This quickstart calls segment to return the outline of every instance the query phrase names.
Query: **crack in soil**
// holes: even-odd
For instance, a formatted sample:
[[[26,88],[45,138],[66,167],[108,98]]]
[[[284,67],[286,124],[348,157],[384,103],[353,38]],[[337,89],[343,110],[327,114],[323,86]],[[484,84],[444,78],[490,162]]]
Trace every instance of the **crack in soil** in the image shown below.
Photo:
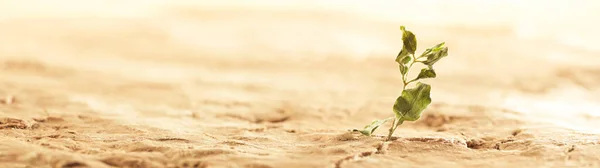
[[[576,146],[575,145],[571,145],[565,152],[566,154],[566,158],[567,160],[571,160],[572,159],[571,152],[575,151]]]
[[[378,154],[384,154],[386,153],[389,146],[390,142],[383,142],[379,144],[378,143],[377,150],[375,153]]]
[[[567,151],[567,153],[570,153],[574,151],[575,149],[575,145],[572,145]]]
[[[34,124],[30,125],[25,121],[21,119],[12,118],[8,118],[4,117],[6,118],[0,118],[0,129],[20,129],[35,128],[39,126],[40,125]]]
[[[371,151],[365,152],[361,152],[361,153],[345,157],[335,162],[335,168],[341,168],[341,164],[345,162],[355,161],[363,158],[371,156],[374,154],[385,154],[389,146],[390,145],[388,144],[392,142],[381,142],[376,146],[376,150],[375,152]]]
[[[363,158],[371,156],[374,152],[361,152],[361,153],[350,156],[343,158],[342,159],[335,162],[335,168],[341,168],[341,164],[347,161],[355,161],[360,159]]]

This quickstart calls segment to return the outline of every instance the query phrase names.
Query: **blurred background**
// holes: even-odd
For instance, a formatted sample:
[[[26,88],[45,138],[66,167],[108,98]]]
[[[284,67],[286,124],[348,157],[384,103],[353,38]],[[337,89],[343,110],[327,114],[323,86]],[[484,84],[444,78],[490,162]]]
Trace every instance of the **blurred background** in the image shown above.
[[[89,0],[85,1],[67,0],[56,1],[36,0],[1,0],[0,5],[0,54],[3,59],[28,58],[56,65],[125,76],[142,80],[179,82],[214,71],[190,72],[192,66],[175,64],[199,58],[212,58],[201,65],[219,64],[218,60],[231,60],[277,64],[278,61],[293,61],[310,65],[314,62],[340,59],[358,61],[381,60],[393,67],[393,60],[401,46],[399,26],[403,25],[416,34],[419,41],[419,51],[442,41],[447,43],[450,49],[450,56],[436,66],[440,73],[438,80],[431,82],[439,85],[435,98],[446,103],[469,103],[502,107],[528,113],[532,116],[571,128],[593,132],[596,125],[590,118],[600,117],[600,93],[598,89],[600,82],[600,48],[595,42],[600,36],[600,4],[594,1],[538,0],[521,1],[463,0],[365,1],[343,0],[223,0],[133,1]],[[222,76],[222,81],[237,82],[251,78]],[[285,89],[285,84],[278,84],[276,79],[264,80]],[[478,102],[473,102],[473,97],[485,98]]]

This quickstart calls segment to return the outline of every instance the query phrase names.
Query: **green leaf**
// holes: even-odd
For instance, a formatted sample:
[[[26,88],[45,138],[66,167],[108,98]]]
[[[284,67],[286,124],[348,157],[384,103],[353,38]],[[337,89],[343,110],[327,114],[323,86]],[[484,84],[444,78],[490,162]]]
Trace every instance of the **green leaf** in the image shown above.
[[[402,75],[403,75],[407,74],[409,68],[405,65],[403,64],[399,64],[399,69]]]
[[[402,41],[403,39],[403,47],[397,56],[395,61],[399,64],[399,69],[402,75],[406,75],[408,73],[409,65],[413,60],[414,54],[416,49],[417,43],[415,35],[411,32],[406,30],[404,26],[401,26],[400,29],[402,30],[403,34]]]
[[[407,51],[405,52],[412,54],[413,56],[417,48],[417,42],[416,37],[412,32],[405,29],[405,26],[400,26],[400,29],[403,33],[402,39],[403,43],[403,49],[401,49]]]
[[[423,110],[425,110],[427,106],[431,103],[430,93],[431,87],[430,85],[424,83],[418,82],[416,87],[411,89],[407,89],[403,91],[401,96],[397,98],[397,99],[393,107],[393,110],[396,115],[397,119],[402,121],[406,120],[407,121],[415,121],[419,119]]]
[[[375,120],[370,124],[366,126],[361,130],[352,130],[355,131],[360,132],[362,134],[367,136],[371,136],[372,134],[377,128],[393,118],[389,118],[387,119],[379,120]]]
[[[443,48],[445,47],[445,42],[441,42],[443,43],[440,43],[430,48],[427,48],[418,58],[426,57],[433,52],[438,52]]]
[[[402,49],[397,56],[395,61],[400,64],[406,64],[411,61],[412,56],[411,54],[406,51],[407,50]]]
[[[400,60],[400,61],[401,64],[405,64],[406,65],[412,61],[412,57],[408,56],[405,57]]]
[[[408,74],[407,73],[409,68],[408,65],[412,60],[412,56],[409,54],[404,50],[402,50],[399,54],[396,59],[396,61],[399,65],[399,69],[402,75]]]
[[[415,80],[427,78],[435,78],[436,76],[436,72],[435,74],[434,68],[433,70],[430,66],[429,68],[425,68],[421,69],[420,73],[419,74]]]
[[[436,45],[430,48],[426,49],[421,56],[418,57],[421,58],[425,58],[427,59],[421,62],[426,65],[431,66],[441,59],[442,58],[448,55],[448,48],[446,47],[444,42],[441,43]]]

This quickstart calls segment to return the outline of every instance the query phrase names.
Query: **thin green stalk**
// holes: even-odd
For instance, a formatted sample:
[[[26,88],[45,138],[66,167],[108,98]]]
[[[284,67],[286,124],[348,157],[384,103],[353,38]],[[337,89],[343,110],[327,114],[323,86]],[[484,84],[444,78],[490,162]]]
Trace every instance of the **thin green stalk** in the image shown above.
[[[416,62],[418,62],[414,54],[411,54],[412,60],[409,65],[407,69],[408,69],[405,75],[404,73],[402,77],[403,82],[403,86],[402,91],[403,93],[406,89],[407,85],[417,80],[418,79],[412,79],[414,80],[407,81],[407,77],[409,73],[411,68],[414,64]],[[398,126],[401,125],[401,122],[399,119],[394,119],[394,120],[389,130],[388,136],[386,141],[392,140],[391,139],[393,134]],[[400,124],[398,124],[399,122]]]
[[[389,128],[389,132],[387,137],[386,140],[386,141],[390,141],[393,133],[395,131],[396,125],[395,127],[397,120],[398,119],[394,119],[394,120],[391,127]]]

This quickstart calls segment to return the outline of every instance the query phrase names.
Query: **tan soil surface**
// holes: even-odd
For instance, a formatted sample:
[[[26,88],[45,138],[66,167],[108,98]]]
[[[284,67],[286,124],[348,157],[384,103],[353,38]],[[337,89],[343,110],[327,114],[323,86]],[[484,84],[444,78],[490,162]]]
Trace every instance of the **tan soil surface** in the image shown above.
[[[138,6],[132,1],[125,4],[76,4],[76,1],[47,7],[26,8],[29,4],[15,2],[0,4],[6,7],[0,20],[0,168],[42,167],[243,167],[254,168],[299,167],[420,167],[444,168],[449,167],[600,167],[600,68],[599,49],[570,41],[566,43],[559,34],[581,40],[594,35],[591,28],[563,32],[558,27],[544,28],[546,22],[530,23],[538,14],[518,21],[519,16],[492,17],[509,7],[476,10],[468,6],[462,8],[471,15],[452,10],[437,13],[445,22],[436,24],[422,12],[411,16],[399,15],[376,18],[378,12],[367,15],[308,9],[309,4],[298,10],[287,7],[219,8],[207,5],[183,6],[159,4]],[[391,108],[401,89],[401,80],[394,58],[401,47],[399,25],[405,25],[417,35],[420,52],[436,43],[446,41],[451,54],[437,64],[438,78],[425,81],[432,85],[433,102],[417,122],[406,122],[397,129],[393,142],[381,143],[389,125],[376,131],[377,136],[369,137],[348,133],[347,129],[360,128],[374,120],[393,116]],[[355,10],[368,9],[357,4]],[[443,3],[434,8],[444,9]],[[425,2],[418,7],[429,7]]]

